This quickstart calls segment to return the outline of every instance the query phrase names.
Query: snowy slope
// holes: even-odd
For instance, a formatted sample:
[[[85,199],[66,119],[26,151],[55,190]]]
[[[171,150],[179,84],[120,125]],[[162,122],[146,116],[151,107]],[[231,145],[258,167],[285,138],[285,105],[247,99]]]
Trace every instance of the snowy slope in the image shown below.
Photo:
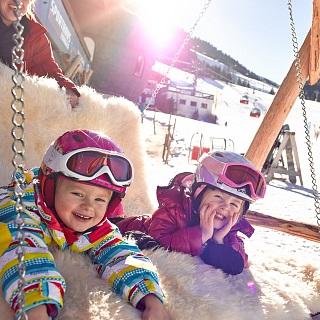
[[[183,141],[185,147],[189,147],[192,135],[197,132],[202,133],[207,141],[212,137],[226,139],[228,146],[236,152],[242,153],[246,152],[274,98],[274,95],[236,85],[228,84],[218,81],[209,83],[202,79],[197,82],[197,90],[207,92],[214,94],[217,100],[215,113],[218,117],[218,125],[211,124],[183,118],[177,116],[176,134],[181,136],[177,140]],[[302,114],[301,102],[298,98],[284,123],[291,125],[290,126],[291,131],[295,132],[296,141],[303,174],[304,185],[311,184],[310,172],[308,158],[308,151],[306,147],[304,121]],[[313,147],[313,156],[316,163],[320,161],[319,147],[320,141],[314,138],[314,126],[320,125],[320,104],[313,101],[306,101],[306,105],[307,121],[310,127],[310,134]],[[255,104],[262,112],[260,118],[256,118],[250,117],[250,112]],[[240,103],[240,98],[246,94],[249,98],[249,104],[247,105]],[[162,119],[164,122],[169,121],[169,116],[160,114],[156,116]],[[184,72],[180,72],[180,79],[190,79],[190,76]],[[320,171],[320,166],[316,166],[316,171]]]

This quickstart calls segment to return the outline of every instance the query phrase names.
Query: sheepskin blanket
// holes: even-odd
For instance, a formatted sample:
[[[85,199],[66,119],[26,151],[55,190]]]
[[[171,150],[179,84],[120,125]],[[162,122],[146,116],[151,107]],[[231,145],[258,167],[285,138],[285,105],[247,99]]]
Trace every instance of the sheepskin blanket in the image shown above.
[[[250,269],[237,276],[227,276],[220,271],[206,265],[197,258],[185,254],[159,249],[155,251],[143,251],[150,257],[157,267],[161,283],[167,297],[165,304],[174,320],[190,320],[194,319],[209,320],[261,320],[265,319],[276,320],[296,320],[311,319],[309,313],[319,311],[320,291],[320,276],[319,267],[304,262],[303,264],[282,255],[275,255],[271,247],[266,247],[262,250],[257,245],[249,249],[250,263]],[[106,283],[97,277],[94,268],[89,260],[78,254],[53,250],[57,266],[67,281],[67,291],[65,297],[65,306],[57,319],[68,320],[74,319],[85,320],[122,320],[141,319],[141,313],[133,308],[120,297],[112,292]],[[13,319],[12,312],[0,295],[0,320],[7,320]]]
[[[78,129],[86,129],[104,132],[120,146],[134,165],[134,180],[124,202],[125,213],[130,214],[150,213],[154,208],[150,200],[145,173],[146,154],[145,149],[145,141],[141,127],[140,112],[133,103],[123,98],[111,98],[107,100],[91,88],[86,86],[79,88],[81,95],[78,106],[73,110],[67,100],[67,95],[58,85],[56,81],[52,79],[27,76],[24,83],[25,119],[25,148],[26,168],[40,166],[43,156],[50,144],[54,140],[67,130]],[[0,186],[8,183],[14,169],[12,163],[13,153],[12,148],[13,138],[11,134],[13,112],[11,105],[13,98],[11,93],[12,83],[11,76],[13,71],[0,62],[0,81],[1,85],[0,104],[1,109],[0,146],[1,153],[0,170]]]
[[[320,312],[320,266],[306,260],[299,262],[288,256],[275,252],[273,247],[253,241],[247,241],[246,246],[250,259],[251,268],[236,276],[227,276],[222,272],[204,264],[199,258],[180,253],[159,249],[155,251],[144,251],[156,265],[160,281],[166,295],[165,304],[174,320],[204,319],[203,320],[247,319],[297,320],[310,319],[310,313]],[[59,88],[54,80],[34,77],[26,77],[25,86],[25,114],[26,168],[39,165],[42,157],[49,144],[64,131],[77,128],[99,130],[104,132],[117,142],[132,161],[135,168],[135,179],[124,200],[124,207],[128,215],[148,213],[154,209],[151,201],[145,172],[146,160],[145,146],[138,112],[133,103],[121,98],[111,98],[107,100],[93,90],[87,87],[80,87],[81,96],[78,106],[72,110],[68,103],[65,93]],[[57,319],[101,320],[108,319],[120,320],[141,319],[141,313],[133,308],[119,296],[113,293],[107,283],[97,277],[94,267],[87,258],[79,254],[52,249],[57,267],[66,279],[67,287],[65,306]],[[0,64],[0,77],[2,92],[0,96],[1,115],[0,166],[0,184],[7,184],[13,169],[11,162],[12,129],[11,90],[11,70]],[[0,292],[0,320],[13,320],[13,314]]]

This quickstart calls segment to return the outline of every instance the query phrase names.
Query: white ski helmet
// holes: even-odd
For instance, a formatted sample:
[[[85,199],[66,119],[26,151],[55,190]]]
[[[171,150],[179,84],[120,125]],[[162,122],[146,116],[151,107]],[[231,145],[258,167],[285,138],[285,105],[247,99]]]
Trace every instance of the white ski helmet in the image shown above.
[[[207,186],[217,188],[245,201],[246,203],[244,213],[248,208],[250,203],[252,203],[256,200],[264,197],[266,189],[266,184],[265,179],[262,173],[254,167],[254,165],[242,155],[228,151],[216,151],[210,154],[205,153],[199,160],[199,163],[195,173],[193,187],[192,186],[194,198],[196,198],[203,189]]]

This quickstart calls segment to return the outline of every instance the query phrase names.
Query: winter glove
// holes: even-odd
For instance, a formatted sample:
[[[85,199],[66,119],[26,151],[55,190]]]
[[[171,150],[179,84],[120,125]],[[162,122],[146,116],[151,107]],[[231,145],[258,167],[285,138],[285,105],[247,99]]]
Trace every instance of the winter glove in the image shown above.
[[[134,240],[135,240],[136,244],[139,248],[140,250],[149,249],[154,249],[154,250],[162,246],[157,240],[150,236],[142,232],[138,231],[134,230],[136,231],[129,231],[125,232],[124,237],[125,240],[130,238]]]
[[[216,244],[212,241],[209,241],[207,245],[203,251],[200,256],[203,261],[207,264],[211,265],[216,268],[220,269],[224,272],[231,275],[236,275],[242,273],[244,266],[244,261],[240,253],[236,251],[232,248],[226,245],[222,244]]]

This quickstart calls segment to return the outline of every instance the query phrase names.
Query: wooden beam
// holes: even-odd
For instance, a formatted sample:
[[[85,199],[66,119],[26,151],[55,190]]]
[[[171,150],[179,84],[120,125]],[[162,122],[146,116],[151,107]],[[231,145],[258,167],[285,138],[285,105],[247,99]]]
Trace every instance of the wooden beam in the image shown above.
[[[312,85],[316,84],[319,79],[320,75],[320,60],[319,62],[320,56],[320,16],[319,18],[320,11],[319,13],[320,7],[320,0],[314,0],[313,3],[313,13],[312,18],[311,35],[310,52],[309,75],[309,84]]]
[[[295,62],[294,60],[286,77],[280,87],[253,140],[251,143],[245,156],[259,169],[261,169],[270,150],[279,132],[295,102],[299,94],[300,90],[297,81]],[[302,83],[305,84],[308,74],[310,43],[310,36],[311,30],[310,30],[299,52],[300,58]]]
[[[312,241],[320,243],[320,227],[318,226],[303,223],[274,217],[257,212],[249,210],[244,217],[253,225],[263,227],[275,230],[282,232]]]
[[[82,60],[82,59],[81,55],[78,54],[73,61],[69,67],[65,72],[66,73],[64,73],[66,77],[71,78],[74,72],[80,64]]]

